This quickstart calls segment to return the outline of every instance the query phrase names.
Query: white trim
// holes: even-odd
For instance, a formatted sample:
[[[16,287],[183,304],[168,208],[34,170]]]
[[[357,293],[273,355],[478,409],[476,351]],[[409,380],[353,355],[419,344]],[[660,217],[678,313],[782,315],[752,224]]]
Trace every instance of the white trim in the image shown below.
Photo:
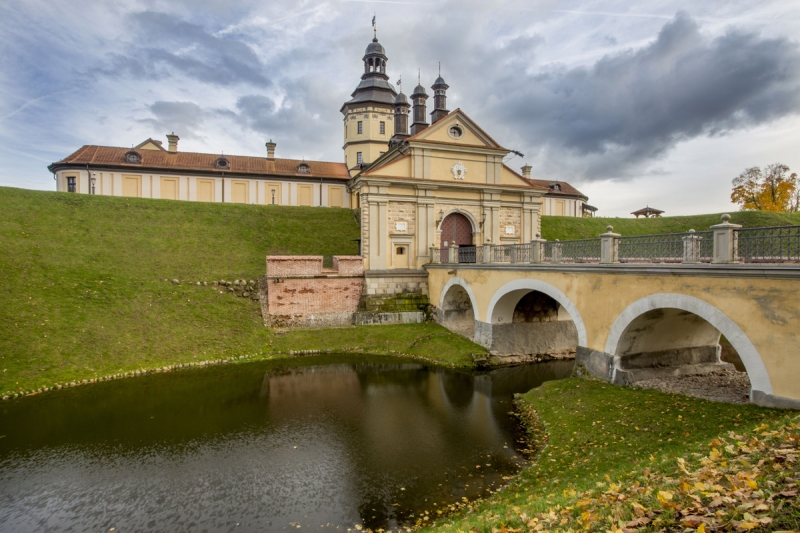
[[[700,299],[686,295],[670,293],[658,293],[640,299],[632,303],[621,313],[612,326],[605,347],[605,353],[612,355],[616,355],[619,343],[627,327],[638,317],[644,313],[655,309],[668,308],[680,309],[695,314],[708,322],[725,336],[739,355],[747,371],[751,384],[751,398],[753,389],[772,395],[772,389],[771,382],[765,366],[761,357],[754,345],[740,327],[726,315],[710,304]]]
[[[443,309],[444,301],[446,295],[450,288],[456,285],[460,286],[465,289],[470,299],[473,310],[475,320],[478,320],[478,315],[479,311],[473,291],[466,280],[460,277],[453,277],[447,281],[440,294],[439,309]]]
[[[540,280],[532,279],[518,279],[505,284],[494,293],[489,304],[485,321],[492,324],[492,317],[495,307],[501,298],[511,292],[519,290],[528,290],[541,292],[549,296],[558,302],[561,306],[565,308],[570,315],[576,327],[578,334],[578,345],[588,347],[588,338],[585,325],[579,312],[576,306],[571,302],[567,296],[554,286]]]

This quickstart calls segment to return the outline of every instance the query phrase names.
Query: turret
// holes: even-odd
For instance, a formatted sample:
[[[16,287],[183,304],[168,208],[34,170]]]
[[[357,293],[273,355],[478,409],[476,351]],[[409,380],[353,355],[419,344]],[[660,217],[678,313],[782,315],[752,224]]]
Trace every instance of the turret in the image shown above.
[[[392,147],[409,137],[408,130],[408,117],[410,106],[407,98],[401,91],[394,100],[394,134],[390,141],[390,147]]]
[[[420,84],[418,84],[411,96],[413,104],[413,123],[411,127],[411,135],[415,135],[428,127],[426,112],[426,101],[428,97],[424,87]]]
[[[434,93],[434,109],[431,113],[431,124],[436,122],[448,114],[450,113],[446,108],[446,90],[450,87],[440,75],[431,87]]]

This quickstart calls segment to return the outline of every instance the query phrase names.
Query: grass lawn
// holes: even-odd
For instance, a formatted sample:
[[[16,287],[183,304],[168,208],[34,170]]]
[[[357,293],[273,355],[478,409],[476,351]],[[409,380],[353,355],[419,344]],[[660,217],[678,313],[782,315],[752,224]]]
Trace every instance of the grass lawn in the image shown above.
[[[594,238],[605,232],[608,225],[613,225],[613,232],[626,236],[685,232],[692,228],[698,231],[707,230],[710,226],[721,223],[721,214],[704,214],[702,215],[666,217],[648,219],[622,218],[585,218],[542,216],[542,238],[549,240],[561,239],[559,240]],[[740,224],[745,227],[800,225],[800,213],[782,213],[762,211],[731,211],[731,223]]]
[[[295,332],[279,337],[263,326],[259,303],[192,284],[222,279],[255,278],[264,273],[266,254],[355,254],[358,229],[351,210],[342,209],[218,204],[81,195],[0,188],[0,269],[5,280],[0,295],[0,395],[139,369],[246,354],[272,358],[277,351],[312,349],[334,350],[358,347],[366,351],[407,353],[422,356],[439,356],[455,365],[468,365],[469,353],[483,349],[434,325],[348,328],[342,330]],[[181,279],[179,286],[163,280]]]
[[[800,432],[795,413],[745,405],[728,405],[647,390],[623,388],[588,380],[570,379],[546,383],[519,398],[530,430],[529,443],[540,446],[533,463],[508,485],[485,501],[466,504],[457,514],[440,519],[430,529],[440,531],[516,532],[523,531],[697,531],[704,520],[703,531],[761,531],[796,530],[800,525],[800,510],[796,496],[797,458]],[[433,508],[429,516],[437,518]],[[430,523],[421,518],[421,526]]]

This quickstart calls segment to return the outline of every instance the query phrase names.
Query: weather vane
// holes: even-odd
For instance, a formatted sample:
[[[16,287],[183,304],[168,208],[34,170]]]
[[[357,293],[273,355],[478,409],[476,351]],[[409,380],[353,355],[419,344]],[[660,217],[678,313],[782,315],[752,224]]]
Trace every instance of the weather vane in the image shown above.
[[[374,33],[374,37],[377,38],[376,33],[377,32],[376,27],[376,14],[374,13],[372,20],[372,24]]]

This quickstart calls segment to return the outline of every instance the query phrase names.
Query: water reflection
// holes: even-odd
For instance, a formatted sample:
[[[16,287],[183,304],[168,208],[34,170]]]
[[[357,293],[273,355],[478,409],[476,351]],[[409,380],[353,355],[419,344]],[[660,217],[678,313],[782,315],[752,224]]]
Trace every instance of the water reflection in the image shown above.
[[[171,528],[213,531],[280,531],[297,527],[394,527],[413,521],[424,509],[432,512],[464,497],[472,499],[499,485],[519,468],[513,423],[509,415],[512,394],[569,374],[571,362],[501,369],[489,373],[464,374],[391,359],[348,358],[348,362],[330,364],[330,359],[306,359],[291,366],[252,364],[179,372],[95,385],[3,403],[0,412],[0,482],[0,531],[107,529],[136,530]]]

